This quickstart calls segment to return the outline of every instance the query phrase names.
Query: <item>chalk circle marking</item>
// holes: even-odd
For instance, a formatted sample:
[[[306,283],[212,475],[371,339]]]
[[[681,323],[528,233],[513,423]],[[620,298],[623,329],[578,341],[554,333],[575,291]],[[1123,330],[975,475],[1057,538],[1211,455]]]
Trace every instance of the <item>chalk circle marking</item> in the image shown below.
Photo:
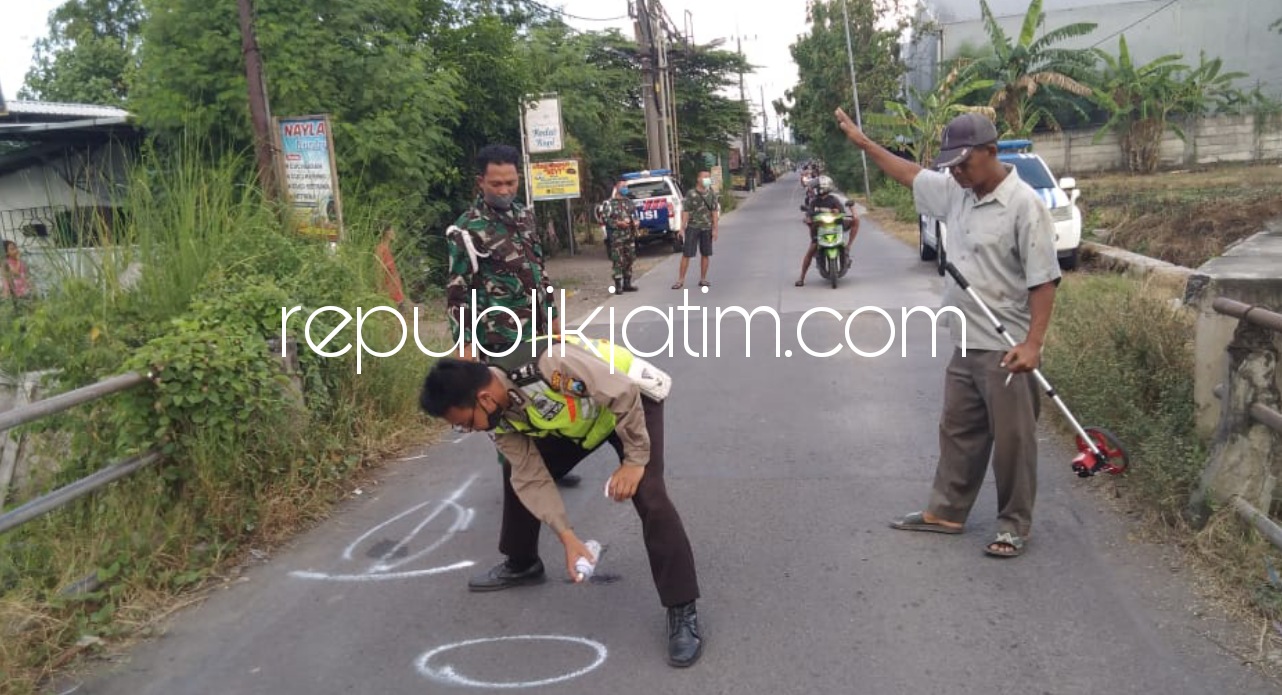
[[[599,667],[606,660],[608,652],[604,644],[586,638],[563,635],[520,635],[512,636],[474,639],[438,647],[420,656],[416,662],[417,670],[424,676],[451,684],[483,688],[502,688],[507,689],[539,687],[566,681],[585,675]],[[536,681],[512,682],[486,682],[474,680],[455,671],[453,667],[447,664],[438,669],[429,666],[429,662],[437,655],[451,650],[483,644],[518,640],[525,641],[563,641],[588,646],[596,652],[596,658],[591,664],[568,674]]]

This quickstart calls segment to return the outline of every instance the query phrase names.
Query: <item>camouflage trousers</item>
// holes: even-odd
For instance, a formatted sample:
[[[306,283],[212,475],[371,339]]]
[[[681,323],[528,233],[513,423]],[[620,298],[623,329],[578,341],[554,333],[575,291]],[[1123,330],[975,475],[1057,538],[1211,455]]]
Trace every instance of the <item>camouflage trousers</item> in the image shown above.
[[[630,233],[621,233],[616,231],[611,233],[610,240],[610,256],[613,267],[613,276],[616,280],[620,280],[631,275],[636,253],[635,236]]]

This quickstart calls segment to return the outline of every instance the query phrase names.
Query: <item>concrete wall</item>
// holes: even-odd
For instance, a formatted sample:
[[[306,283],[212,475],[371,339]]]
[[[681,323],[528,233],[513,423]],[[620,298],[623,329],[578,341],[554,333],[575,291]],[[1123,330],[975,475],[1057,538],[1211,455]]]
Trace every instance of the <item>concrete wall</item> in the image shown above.
[[[1160,166],[1167,168],[1222,162],[1244,162],[1282,160],[1282,119],[1265,119],[1257,131],[1255,116],[1217,116],[1198,120],[1191,124],[1179,124],[1189,141],[1185,143],[1170,129],[1164,134],[1160,154]],[[1037,152],[1044,158],[1057,176],[1125,169],[1125,159],[1114,133],[1106,133],[1096,144],[1097,129],[1038,134],[1032,138]]]

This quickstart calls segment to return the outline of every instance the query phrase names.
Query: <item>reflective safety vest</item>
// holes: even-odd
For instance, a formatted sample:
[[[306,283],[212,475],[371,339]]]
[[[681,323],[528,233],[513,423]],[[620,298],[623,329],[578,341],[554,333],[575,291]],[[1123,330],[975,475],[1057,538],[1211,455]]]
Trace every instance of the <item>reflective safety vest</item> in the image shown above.
[[[539,357],[548,346],[548,336],[536,338],[539,343],[535,358],[521,348],[506,356],[490,358],[491,365],[502,369],[518,388],[529,423],[504,419],[495,433],[519,433],[534,437],[558,436],[575,441],[585,449],[591,450],[607,439],[618,425],[614,412],[590,400],[584,383],[556,372],[549,376],[542,373],[537,364]],[[627,374],[633,363],[633,353],[604,339],[593,339],[595,351],[588,347],[583,348],[609,364],[612,359],[616,373]],[[574,336],[554,336],[552,349],[556,348],[556,339],[583,347],[583,341]]]

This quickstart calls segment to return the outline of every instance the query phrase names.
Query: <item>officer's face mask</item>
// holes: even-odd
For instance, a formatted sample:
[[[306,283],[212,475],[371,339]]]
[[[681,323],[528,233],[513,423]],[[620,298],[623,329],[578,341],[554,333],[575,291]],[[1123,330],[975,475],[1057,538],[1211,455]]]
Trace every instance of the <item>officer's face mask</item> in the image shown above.
[[[496,429],[503,420],[503,409],[498,407],[492,412],[483,405],[478,397],[475,402],[470,414],[471,415],[466,425],[455,424],[452,428],[456,433],[464,434],[478,431],[475,427],[476,411],[479,410],[486,414],[486,424],[480,431],[492,431]]]
[[[701,180],[704,186],[705,187],[710,188],[712,185],[712,179],[710,178],[705,178]]]

